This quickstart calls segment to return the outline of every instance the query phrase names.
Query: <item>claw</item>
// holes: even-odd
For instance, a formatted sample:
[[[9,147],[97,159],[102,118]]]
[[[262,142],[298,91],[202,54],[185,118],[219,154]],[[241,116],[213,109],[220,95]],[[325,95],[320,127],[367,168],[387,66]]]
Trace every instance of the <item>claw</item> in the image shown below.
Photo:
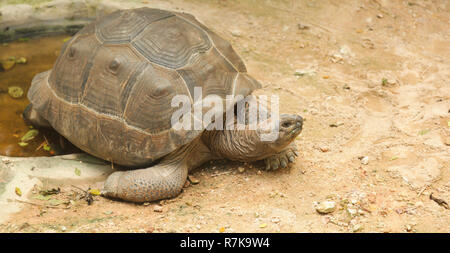
[[[293,151],[296,157],[297,156],[300,154],[296,151]]]
[[[294,162],[295,160],[294,156],[290,156],[289,159],[290,162]]]
[[[273,164],[272,168],[273,170],[277,170],[279,166],[278,165],[276,162],[275,164]]]
[[[285,161],[281,161],[281,167],[284,168],[287,166],[286,162]]]

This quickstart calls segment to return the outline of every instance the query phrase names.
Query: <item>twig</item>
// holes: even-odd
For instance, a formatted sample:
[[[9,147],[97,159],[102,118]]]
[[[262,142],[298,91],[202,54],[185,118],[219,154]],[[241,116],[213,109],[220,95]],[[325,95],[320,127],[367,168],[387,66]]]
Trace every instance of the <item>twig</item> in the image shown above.
[[[428,189],[428,185],[426,185],[426,187],[425,185],[419,193],[418,193],[417,197],[420,197],[422,193],[426,190],[427,187]]]
[[[15,199],[14,200],[14,201],[27,204],[38,206],[50,208],[63,209],[68,209],[71,207],[62,207],[47,205],[45,205],[37,203],[29,202],[21,200]]]
[[[73,187],[82,191],[86,193],[88,192],[88,191],[74,185],[71,185],[71,187]]]

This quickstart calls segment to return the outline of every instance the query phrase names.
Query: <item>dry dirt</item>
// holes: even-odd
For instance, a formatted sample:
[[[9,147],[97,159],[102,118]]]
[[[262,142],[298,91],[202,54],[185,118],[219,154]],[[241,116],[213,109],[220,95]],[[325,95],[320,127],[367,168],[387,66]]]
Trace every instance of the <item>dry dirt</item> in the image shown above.
[[[390,1],[386,0],[342,1],[273,1],[251,0],[235,1],[179,0],[161,1],[133,1],[133,6],[152,6],[189,12],[230,42],[245,61],[249,72],[264,84],[264,88],[256,94],[275,94],[279,96],[281,112],[301,114],[306,119],[303,132],[296,141],[301,154],[291,168],[272,172],[264,172],[260,163],[246,165],[221,161],[203,166],[192,173],[201,183],[186,187],[177,198],[143,205],[119,202],[96,197],[90,206],[83,200],[72,202],[67,209],[36,206],[31,205],[0,226],[0,231],[17,232],[267,232],[450,232],[450,211],[429,198],[430,193],[450,203],[450,84],[450,1]],[[315,202],[332,201],[336,204],[336,211],[323,215],[316,211]],[[76,189],[66,185],[58,198],[68,201]],[[90,187],[100,188],[100,184]]]

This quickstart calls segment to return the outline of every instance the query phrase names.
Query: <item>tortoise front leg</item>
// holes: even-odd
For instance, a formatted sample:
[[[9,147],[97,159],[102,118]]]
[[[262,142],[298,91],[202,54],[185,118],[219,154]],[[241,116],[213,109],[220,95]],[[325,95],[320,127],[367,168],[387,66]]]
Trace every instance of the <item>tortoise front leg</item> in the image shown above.
[[[293,163],[298,155],[297,147],[296,146],[294,142],[292,142],[286,149],[265,159],[264,160],[266,166],[265,169],[268,170],[276,170],[279,168],[285,168],[287,167],[289,163]]]

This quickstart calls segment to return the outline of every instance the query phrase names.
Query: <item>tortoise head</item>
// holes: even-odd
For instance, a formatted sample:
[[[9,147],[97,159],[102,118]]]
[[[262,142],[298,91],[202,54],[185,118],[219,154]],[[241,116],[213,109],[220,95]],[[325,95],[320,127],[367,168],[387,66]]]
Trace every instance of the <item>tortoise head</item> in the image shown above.
[[[301,133],[303,125],[303,119],[300,115],[290,114],[284,114],[280,115],[277,138],[274,139],[267,142],[266,143],[271,149],[277,152],[281,151],[288,145]]]

